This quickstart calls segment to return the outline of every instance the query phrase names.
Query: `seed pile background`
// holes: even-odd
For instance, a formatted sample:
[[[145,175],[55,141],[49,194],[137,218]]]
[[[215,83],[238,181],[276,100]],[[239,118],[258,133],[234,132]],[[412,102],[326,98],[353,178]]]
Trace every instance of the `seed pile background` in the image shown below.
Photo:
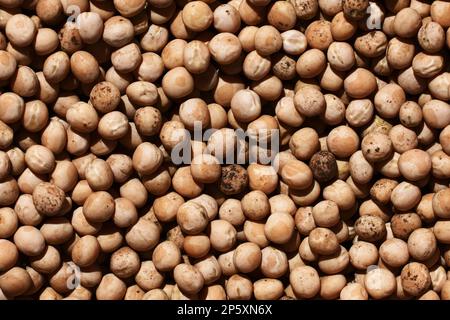
[[[0,299],[262,299],[450,299],[450,76],[448,64],[450,41],[450,2],[418,0],[300,0],[278,1],[263,0],[199,1],[173,0],[0,0]],[[272,164],[224,164],[226,154],[236,153],[238,128],[251,132],[258,142],[268,142],[279,129],[279,154],[274,147],[248,146],[247,154],[276,155]],[[171,151],[191,136],[196,125],[204,129],[218,129],[205,141],[191,141],[191,164],[176,164]]]

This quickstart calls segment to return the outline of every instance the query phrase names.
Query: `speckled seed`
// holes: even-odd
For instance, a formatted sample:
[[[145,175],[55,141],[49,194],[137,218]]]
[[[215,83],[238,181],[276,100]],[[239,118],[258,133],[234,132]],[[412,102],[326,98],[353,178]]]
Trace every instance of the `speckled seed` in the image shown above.
[[[39,184],[34,188],[33,195],[33,203],[36,209],[42,214],[49,216],[54,216],[60,213],[64,205],[65,199],[65,193],[60,188],[53,184],[44,182]]]

